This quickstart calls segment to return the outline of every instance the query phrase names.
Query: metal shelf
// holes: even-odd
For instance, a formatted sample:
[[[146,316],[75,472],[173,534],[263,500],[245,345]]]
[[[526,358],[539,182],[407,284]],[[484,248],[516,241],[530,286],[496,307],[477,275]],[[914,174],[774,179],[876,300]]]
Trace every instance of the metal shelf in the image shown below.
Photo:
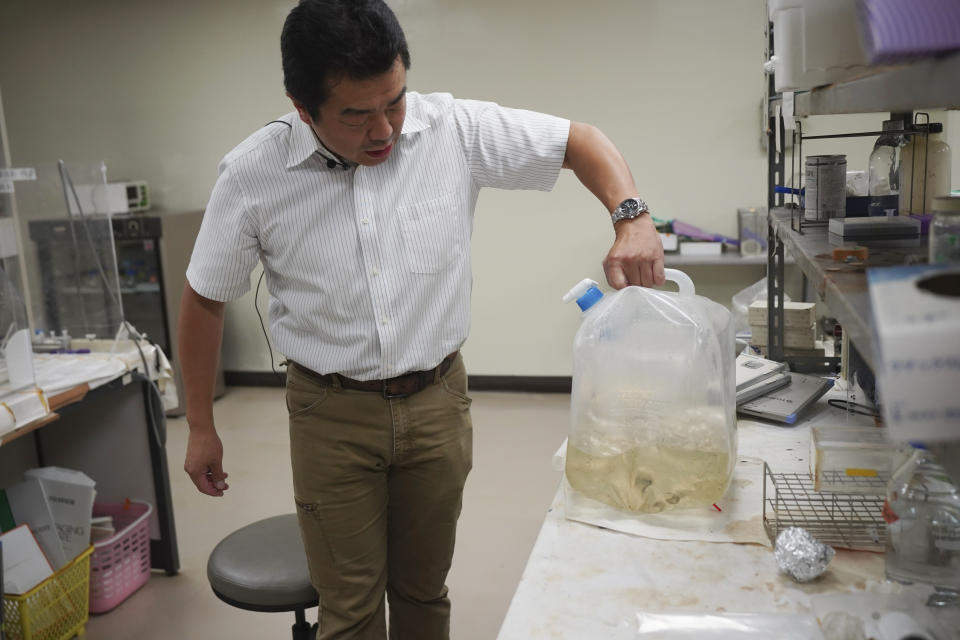
[[[874,370],[877,363],[872,334],[873,316],[865,274],[865,267],[856,267],[833,262],[827,226],[805,227],[801,234],[791,228],[791,213],[789,209],[775,208],[770,212],[769,221],[786,249],[840,324],[870,368]],[[897,266],[926,262],[926,247],[922,242],[920,246],[907,248],[869,248],[869,258],[866,267]]]
[[[901,112],[928,109],[941,109],[960,108],[960,51],[942,57],[922,60],[911,64],[888,68],[857,79],[816,88],[806,92],[797,92],[794,98],[794,112],[796,116],[883,112]],[[770,103],[772,115],[781,99],[771,99]]]
[[[713,266],[766,265],[768,260],[766,250],[762,254],[754,256],[742,256],[736,252],[729,252],[723,253],[718,256],[685,255],[675,252],[664,254],[664,266]]]

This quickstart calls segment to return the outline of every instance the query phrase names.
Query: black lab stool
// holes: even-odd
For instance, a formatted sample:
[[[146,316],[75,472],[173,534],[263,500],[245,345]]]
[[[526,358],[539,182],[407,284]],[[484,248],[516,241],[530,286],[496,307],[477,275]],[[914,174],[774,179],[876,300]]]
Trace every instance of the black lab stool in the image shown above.
[[[311,640],[316,631],[305,621],[305,609],[318,605],[318,596],[310,581],[306,558],[299,532],[296,514],[286,514],[257,521],[228,535],[213,549],[208,561],[207,576],[214,593],[224,602],[242,609],[261,612],[295,611],[296,621],[292,628],[294,640]]]

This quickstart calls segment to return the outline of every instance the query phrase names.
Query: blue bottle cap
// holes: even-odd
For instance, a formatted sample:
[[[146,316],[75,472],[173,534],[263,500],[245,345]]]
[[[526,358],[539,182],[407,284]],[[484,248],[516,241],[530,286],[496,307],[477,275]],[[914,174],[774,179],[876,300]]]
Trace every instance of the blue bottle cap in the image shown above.
[[[584,311],[588,309],[603,297],[602,291],[596,286],[591,286],[584,294],[577,299],[578,306]]]

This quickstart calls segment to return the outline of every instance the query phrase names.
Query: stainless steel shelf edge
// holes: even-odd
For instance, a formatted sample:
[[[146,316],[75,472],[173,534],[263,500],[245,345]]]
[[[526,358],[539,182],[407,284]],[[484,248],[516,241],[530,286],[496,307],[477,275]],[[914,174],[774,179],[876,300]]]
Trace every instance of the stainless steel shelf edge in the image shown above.
[[[748,266],[755,265],[766,266],[767,262],[766,252],[760,255],[752,256],[743,256],[735,252],[729,252],[716,256],[682,255],[678,253],[665,253],[664,260],[665,266]],[[790,264],[792,261],[788,259],[786,263]]]
[[[841,325],[869,367],[875,370],[878,361],[875,351],[872,327],[873,323],[873,313],[866,281],[865,271],[849,270],[832,261],[832,246],[828,240],[826,227],[807,228],[802,234],[792,230],[790,210],[778,208],[772,211],[769,218],[775,232],[825,304]],[[915,249],[871,249],[871,266],[890,266],[904,263],[907,255],[922,252],[922,246]]]
[[[815,88],[809,91],[796,93],[794,101],[794,112],[796,116],[859,113],[910,111],[926,109],[955,109],[960,107],[960,51],[943,57],[927,59],[910,64],[891,68],[868,76],[845,82]],[[780,99],[775,99],[771,101],[771,114]]]

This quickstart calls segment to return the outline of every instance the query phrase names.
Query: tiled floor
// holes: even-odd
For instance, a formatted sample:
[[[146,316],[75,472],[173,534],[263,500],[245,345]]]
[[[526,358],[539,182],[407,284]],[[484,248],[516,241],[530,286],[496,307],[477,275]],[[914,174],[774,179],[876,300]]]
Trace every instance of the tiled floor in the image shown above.
[[[174,578],[156,572],[147,585],[110,613],[91,617],[87,627],[87,640],[254,639],[289,639],[293,614],[263,614],[234,609],[215,598],[208,585],[205,572],[207,555],[223,536],[252,521],[293,510],[285,408],[280,388],[231,388],[215,405],[215,416],[225,451],[224,462],[231,487],[224,498],[211,498],[198,493],[182,469],[187,431],[184,419],[169,420],[167,449],[182,570]],[[565,436],[568,425],[569,395],[475,392],[473,408],[474,436],[474,467],[467,484],[453,567],[448,580],[453,607],[451,636],[455,640],[494,640],[561,475],[550,468],[551,457]],[[307,614],[315,620],[315,609]]]

